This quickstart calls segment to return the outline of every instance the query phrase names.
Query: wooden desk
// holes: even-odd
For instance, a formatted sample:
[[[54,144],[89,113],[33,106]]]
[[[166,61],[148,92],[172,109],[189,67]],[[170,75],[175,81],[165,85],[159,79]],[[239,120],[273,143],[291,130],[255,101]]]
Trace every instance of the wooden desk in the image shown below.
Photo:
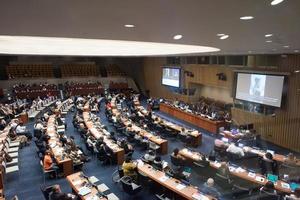
[[[156,136],[149,132],[143,129],[136,125],[132,122],[131,122],[127,119],[122,117],[121,119],[124,124],[124,125],[128,127],[130,123],[132,125],[131,130],[138,132],[140,136],[148,138],[150,141],[160,146],[160,153],[164,155],[168,153],[168,141],[159,137],[160,136]]]
[[[163,155],[168,153],[168,141],[159,137],[160,136],[155,136],[151,133],[147,131],[136,125],[132,122],[127,119],[129,118],[121,117],[121,121],[123,122],[125,126],[128,126],[130,124],[132,125],[131,129],[135,131],[139,131],[139,135],[143,137],[147,137],[150,141],[160,146],[160,153],[163,154]],[[111,103],[112,109],[112,113],[117,116],[119,116],[121,115],[120,111],[116,108],[116,102],[115,104],[116,97],[116,96],[112,98]]]
[[[258,173],[252,173],[245,169],[239,168],[241,167],[235,167],[231,166],[229,167],[231,175],[233,175],[245,180],[246,180],[258,185],[264,185],[268,182],[267,178],[263,175]],[[194,162],[201,161],[201,153],[197,152],[195,152],[185,149],[179,150],[179,154],[186,158],[189,162]],[[287,193],[292,193],[291,189],[282,186],[287,184],[286,182],[279,180],[275,183],[275,189],[282,192]],[[219,169],[221,165],[221,163],[219,162],[209,161],[210,163],[210,167],[214,168],[215,169]]]
[[[64,159],[62,159],[62,152],[64,151],[61,144],[59,140],[59,137],[56,130],[55,124],[56,120],[56,116],[55,115],[51,115],[48,120],[46,132],[47,135],[50,136],[49,144],[52,154],[53,154],[57,164],[60,166],[62,166],[64,176],[67,176],[73,173],[73,164],[72,159],[68,158],[69,157],[64,157]]]
[[[219,132],[219,128],[222,127],[223,127],[227,124],[226,123],[225,121],[214,121],[204,117],[191,113],[186,112],[180,109],[164,103],[161,103],[160,106],[160,111],[164,112],[172,116],[180,119],[190,123],[196,126],[204,129],[212,133],[218,134],[217,133]]]
[[[85,178],[80,176],[81,172],[79,172],[70,175],[66,177],[67,180],[74,192],[79,196],[81,200],[85,200],[92,199],[92,197],[97,196],[98,190],[97,192],[96,188],[91,188],[91,193],[87,194],[88,195],[82,196],[78,195],[79,191],[82,186],[81,183],[82,185],[85,181],[87,182],[89,181]],[[102,197],[103,198],[98,198],[98,200],[107,200],[106,198]]]
[[[193,196],[194,194],[199,193],[198,189],[193,186],[187,186],[181,189],[176,188],[180,183],[180,181],[174,178],[169,177],[167,180],[165,173],[161,171],[153,169],[151,165],[144,163],[140,161],[137,166],[139,172],[146,175],[151,179],[164,187],[165,187],[177,194],[182,198],[184,199],[193,200]],[[210,200],[215,199],[212,197],[207,195],[202,196],[208,200]]]
[[[97,139],[98,139],[101,137],[105,138],[104,139],[104,141],[107,145],[113,152],[114,156],[114,161],[119,165],[121,165],[124,161],[125,153],[124,149],[119,147],[115,142],[108,138],[105,134],[101,132],[94,126],[93,122],[89,120],[89,112],[85,112],[87,111],[83,112],[83,116],[84,122],[86,126],[92,135]]]
[[[154,114],[153,112],[152,117],[153,120],[157,118],[160,124],[167,127],[168,128],[176,132],[176,133],[181,132],[181,131],[183,127],[178,125],[178,124],[173,123],[162,118]],[[197,131],[198,130],[195,130],[187,133],[194,138],[191,145],[194,147],[201,145],[202,141],[202,133]],[[141,107],[139,103],[136,99],[134,102],[136,106],[136,107],[144,116],[148,114],[148,112],[142,105]],[[185,129],[187,129],[186,127]]]
[[[265,150],[259,149],[259,150],[248,146],[244,146],[243,149],[245,153],[252,153],[258,155],[258,156],[262,157],[268,152]],[[277,161],[278,162],[283,163],[287,157],[287,156],[275,153],[274,155],[273,153],[273,160]],[[226,148],[231,144],[226,142],[225,142],[219,139],[216,139],[215,142],[215,146],[220,147],[225,149]],[[298,158],[297,166],[300,166],[300,162]]]

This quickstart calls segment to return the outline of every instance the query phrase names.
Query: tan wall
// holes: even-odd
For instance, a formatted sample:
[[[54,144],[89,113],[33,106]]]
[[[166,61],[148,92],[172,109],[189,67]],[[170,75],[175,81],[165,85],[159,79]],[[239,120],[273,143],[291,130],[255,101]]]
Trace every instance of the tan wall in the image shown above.
[[[222,67],[218,66],[200,65],[186,65],[182,66],[184,70],[194,73],[194,78],[185,76],[184,84],[186,88],[197,88],[196,95],[188,97],[183,95],[174,94],[169,91],[165,86],[161,85],[161,81],[162,71],[161,67],[166,65],[166,58],[145,58],[144,63],[144,72],[145,88],[150,90],[150,95],[154,97],[161,97],[173,99],[177,98],[183,100],[190,102],[194,102],[198,100],[200,96],[203,96],[213,98],[217,100],[224,101],[230,103],[232,103],[233,100],[231,96],[232,90],[233,72],[231,68]],[[218,80],[218,77],[215,75],[219,73],[224,73],[227,77],[227,81]]]
[[[284,72],[290,72],[291,74],[288,78],[288,92],[285,106],[281,109],[276,110],[276,116],[274,117],[249,112],[234,108],[232,109],[233,118],[239,123],[254,123],[254,126],[258,133],[260,133],[264,139],[284,147],[300,152],[300,73],[294,73],[294,71],[300,69],[300,55],[289,55],[286,57],[281,57],[279,60],[278,67],[273,68],[259,67],[244,68],[242,69],[257,70]],[[184,65],[184,69],[194,73],[194,78],[187,77],[184,84],[188,87],[194,87],[200,85],[195,96],[190,97],[175,95],[168,91],[165,87],[161,85],[161,66],[165,65],[167,59],[163,58],[146,58],[144,61],[144,71],[145,87],[150,90],[150,95],[155,97],[174,98],[176,97],[183,100],[194,102],[201,95],[228,102],[232,102],[231,94],[233,83],[234,68],[228,67],[201,65]],[[216,74],[221,72],[225,73],[227,77],[227,81],[225,82],[217,79]]]

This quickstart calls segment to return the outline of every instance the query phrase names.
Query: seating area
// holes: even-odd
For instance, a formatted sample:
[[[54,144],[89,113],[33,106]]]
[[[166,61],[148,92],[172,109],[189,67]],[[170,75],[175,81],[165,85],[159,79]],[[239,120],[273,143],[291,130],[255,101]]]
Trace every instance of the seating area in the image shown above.
[[[110,77],[114,77],[125,76],[127,75],[123,72],[122,71],[118,65],[113,64],[111,65],[106,66],[107,76]]]
[[[63,78],[66,77],[73,77],[80,76],[78,77],[87,76],[99,76],[99,72],[98,72],[96,64],[90,63],[72,63],[70,64],[65,64],[61,65],[60,69],[61,71],[61,75]]]
[[[59,93],[57,85],[45,83],[33,84],[24,84],[20,83],[13,86],[13,93],[17,98],[24,99],[31,99],[42,98],[52,96],[58,96]]]
[[[104,91],[102,84],[100,82],[96,82],[78,83],[73,83],[75,82],[67,83],[69,82],[65,83],[65,91],[66,91],[68,96],[82,95],[83,96],[90,94],[102,94]]]
[[[54,76],[53,72],[53,68],[52,64],[45,64],[42,63],[38,64],[11,64],[7,66],[6,67],[6,71],[8,79],[23,78],[43,77],[52,77]]]
[[[128,89],[128,83],[122,82],[114,82],[112,80],[109,84],[109,89],[112,90],[124,90]]]
[[[0,1],[0,200],[253,200],[300,200],[300,11],[300,0],[210,0],[178,1],[167,0],[137,1],[16,1]]]

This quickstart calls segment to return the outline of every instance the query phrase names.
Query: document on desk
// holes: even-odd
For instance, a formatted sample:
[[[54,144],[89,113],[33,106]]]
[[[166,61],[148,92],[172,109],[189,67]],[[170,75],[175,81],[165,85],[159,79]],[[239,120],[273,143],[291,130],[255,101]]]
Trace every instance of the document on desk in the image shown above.
[[[192,196],[193,200],[209,200],[209,198],[200,193],[196,192],[198,193],[194,193]]]
[[[99,179],[94,176],[90,176],[92,177],[89,177],[89,181],[93,184],[99,181]]]
[[[90,193],[91,191],[91,189],[85,186],[83,188],[82,186],[79,190],[78,194],[82,196],[84,196]]]
[[[167,181],[169,178],[170,177],[164,176],[163,176],[158,179],[162,182],[163,182]]]
[[[87,200],[99,200],[100,198],[96,195],[92,195],[94,196],[90,196],[85,199]]]
[[[185,188],[186,186],[187,185],[179,184],[176,186],[176,189],[181,190]]]

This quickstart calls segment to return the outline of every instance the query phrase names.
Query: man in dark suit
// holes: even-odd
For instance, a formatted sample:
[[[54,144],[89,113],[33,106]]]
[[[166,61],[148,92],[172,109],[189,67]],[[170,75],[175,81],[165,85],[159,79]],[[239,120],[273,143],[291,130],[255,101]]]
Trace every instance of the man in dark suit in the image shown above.
[[[53,200],[73,200],[77,198],[75,196],[71,194],[67,194],[62,192],[60,186],[58,185],[54,185],[52,191],[52,193],[50,193],[50,199]]]

